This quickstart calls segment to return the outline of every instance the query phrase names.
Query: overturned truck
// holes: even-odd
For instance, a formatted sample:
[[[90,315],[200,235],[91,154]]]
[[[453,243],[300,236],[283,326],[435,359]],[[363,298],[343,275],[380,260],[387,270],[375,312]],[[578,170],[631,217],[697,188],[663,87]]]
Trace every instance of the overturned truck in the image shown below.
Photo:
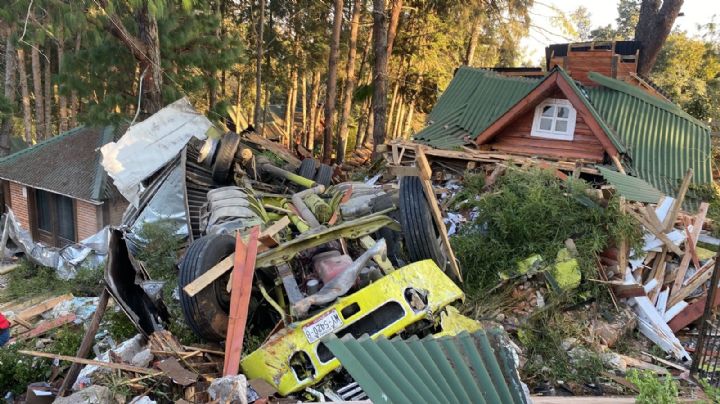
[[[378,186],[357,182],[330,184],[332,169],[311,159],[303,160],[296,173],[276,166],[268,158],[245,146],[234,133],[226,133],[215,147],[208,140],[202,149],[217,151],[202,157],[212,162],[213,180],[216,187],[208,192],[199,223],[201,236],[191,243],[180,263],[180,297],[186,322],[200,337],[217,343],[226,339],[230,307],[230,277],[236,232],[244,234],[257,225],[262,228],[249,310],[248,331],[266,341],[241,361],[241,368],[248,378],[262,378],[285,396],[323,380],[334,385],[334,390],[340,390],[351,382],[342,372],[333,372],[341,365],[321,339],[329,335],[362,337],[426,335],[454,331],[442,328],[441,316],[460,316],[443,310],[449,305],[463,298],[462,292],[443,270],[447,265],[418,177],[404,177],[398,186]],[[218,165],[228,166],[227,155],[234,156],[228,169],[218,169]]]

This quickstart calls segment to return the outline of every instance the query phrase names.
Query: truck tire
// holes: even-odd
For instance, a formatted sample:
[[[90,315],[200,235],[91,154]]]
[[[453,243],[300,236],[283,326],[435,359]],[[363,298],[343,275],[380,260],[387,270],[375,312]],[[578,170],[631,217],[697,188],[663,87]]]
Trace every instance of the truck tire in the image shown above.
[[[333,169],[329,165],[325,164],[321,164],[314,179],[316,183],[320,184],[327,187],[331,184]]]
[[[303,177],[312,180],[315,178],[316,168],[316,160],[311,158],[303,160],[298,170],[298,174]]]
[[[179,278],[180,296],[180,302],[186,322],[194,332],[197,335],[208,341],[220,342],[225,340],[227,329],[230,300],[230,295],[226,289],[230,271],[204,288],[191,298],[182,289],[229,255],[233,253],[236,244],[233,236],[212,234],[204,236],[194,241],[187,250],[186,254],[180,264]]]
[[[442,251],[439,240],[439,234],[433,221],[429,205],[426,198],[420,178],[415,176],[408,176],[400,178],[399,213],[405,246],[408,256],[413,262],[432,258],[441,269],[446,270],[447,261]]]
[[[220,140],[217,150],[215,160],[213,164],[212,172],[213,180],[220,185],[226,185],[230,176],[233,166],[234,157],[240,143],[240,136],[233,132],[227,132]]]

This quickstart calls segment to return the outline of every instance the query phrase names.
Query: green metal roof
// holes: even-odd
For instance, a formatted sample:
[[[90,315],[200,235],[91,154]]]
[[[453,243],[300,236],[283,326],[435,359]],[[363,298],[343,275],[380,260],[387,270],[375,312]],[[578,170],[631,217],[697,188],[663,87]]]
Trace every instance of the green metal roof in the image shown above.
[[[430,125],[415,134],[414,140],[435,147],[448,149],[460,146],[466,143],[465,138],[474,139],[485,129],[538,85],[542,80],[504,76],[492,71],[461,66],[458,70],[448,87],[438,100],[429,117]]]
[[[381,338],[375,341],[365,335],[357,340],[349,334],[340,339],[333,338],[326,341],[327,346],[353,378],[363,389],[373,403],[526,403],[525,397],[512,354],[502,341],[502,330],[481,331],[471,334],[464,332],[455,336],[435,338],[431,336],[421,339],[415,337],[405,340],[398,338],[391,340]]]
[[[597,166],[600,172],[607,182],[613,186],[618,192],[628,200],[646,203],[658,203],[664,194],[659,190],[644,180],[614,171],[602,166]]]
[[[632,173],[646,180],[662,191],[669,183],[675,189],[689,168],[694,169],[693,182],[697,184],[706,184],[712,182],[711,167],[711,141],[708,127],[701,122],[691,117],[675,105],[656,98],[626,83],[606,77],[596,73],[590,73],[588,77],[602,86],[588,89],[588,97],[608,126],[612,128],[625,145],[632,169]]]

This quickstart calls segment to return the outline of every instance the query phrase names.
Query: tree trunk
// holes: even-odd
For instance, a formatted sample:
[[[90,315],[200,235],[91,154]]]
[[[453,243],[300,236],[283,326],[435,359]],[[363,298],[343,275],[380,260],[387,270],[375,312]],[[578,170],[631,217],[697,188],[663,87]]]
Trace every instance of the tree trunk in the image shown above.
[[[386,126],[387,98],[387,52],[388,48],[387,43],[388,36],[387,36],[385,20],[384,0],[373,0],[373,38],[375,59],[373,69],[373,95],[372,99],[373,111],[373,138],[374,142],[373,151],[373,158],[377,158],[377,146],[385,142]]]
[[[395,117],[395,122],[393,126],[392,138],[395,139],[399,137],[399,133],[403,122],[403,119],[405,111],[405,104],[401,99],[399,102],[399,106],[396,118]]]
[[[319,71],[313,72],[313,77],[311,85],[310,104],[310,118],[307,142],[306,146],[312,153],[314,146],[314,141],[316,134],[318,114],[317,109],[319,97],[320,75]]]
[[[260,4],[259,19],[257,33],[258,31],[256,47],[256,65],[255,86],[256,98],[255,96],[254,124],[256,131],[259,127],[261,122],[261,86],[262,70],[263,40],[265,5],[265,0],[259,0]]]
[[[413,99],[410,103],[408,107],[408,111],[405,123],[402,128],[400,136],[404,139],[408,139],[409,129],[412,129],[411,128],[413,116],[415,108],[414,109],[415,104],[415,100]]]
[[[292,126],[291,118],[292,100],[292,84],[291,82],[293,73],[291,71],[290,77],[288,81],[289,85],[288,85],[285,110],[284,128],[285,134],[288,140],[288,146],[289,144],[290,133]],[[282,139],[281,143],[285,144],[286,139]]]
[[[59,132],[62,133],[68,130],[68,103],[67,96],[61,94],[59,90],[60,85],[58,82],[58,96]],[[58,75],[63,72],[64,50],[65,52],[64,39],[64,29],[61,25],[60,30],[60,34],[58,40]]]
[[[392,4],[391,13],[387,35],[387,59],[390,59],[392,52],[394,41],[396,36],[399,23],[400,15],[403,4],[403,0],[392,0]]]
[[[292,83],[291,100],[290,119],[290,123],[288,135],[289,139],[289,145],[293,151],[296,143],[295,136],[295,119],[297,103],[298,87],[298,68],[296,67],[293,71],[291,78]]]
[[[77,127],[78,123],[77,117],[79,113],[80,108],[79,97],[77,90],[72,90],[70,100],[70,110],[69,125],[71,129]],[[79,32],[76,37],[75,46],[74,50],[76,54],[80,51],[81,43],[81,35]]]
[[[635,40],[640,42],[642,46],[640,53],[638,64],[638,73],[643,76],[648,76],[655,64],[658,55],[667,37],[671,31],[675,20],[678,16],[684,0],[643,0],[641,4],[639,17],[635,32]]]
[[[27,80],[25,57],[25,51],[21,48],[17,48],[18,64],[18,71],[22,98],[23,114],[23,120],[25,141],[28,145],[32,145],[32,117],[29,92]]]
[[[361,57],[360,66],[357,77],[361,78],[361,84],[365,79],[365,74],[366,74],[365,70],[367,65],[368,57],[370,53],[370,48],[372,44],[372,38],[367,38]]]
[[[302,76],[301,88],[302,94],[301,106],[302,110],[302,136],[300,140],[300,144],[307,145],[307,135],[308,131],[307,122],[307,73],[303,71]]]
[[[143,102],[145,112],[149,115],[156,113],[163,107],[162,91],[162,85],[163,81],[162,77],[160,47],[157,21],[155,17],[150,14],[146,3],[137,14],[138,29],[140,40],[145,46],[145,57],[140,60],[140,71],[147,69],[143,82],[144,101]]]
[[[364,0],[354,0],[349,41],[348,58],[346,68],[346,83],[344,91],[344,95],[342,112],[340,116],[340,134],[336,152],[336,160],[338,164],[342,164],[347,150],[348,124],[352,107],[353,96],[356,82],[355,71],[357,48],[357,39],[361,14]]]
[[[332,145],[336,99],[337,83],[337,62],[338,58],[340,37],[342,28],[343,6],[343,0],[335,0],[334,11],[334,20],[328,67],[328,73],[326,89],[325,116],[323,151],[322,159],[326,163],[330,162],[332,151]]]
[[[390,100],[390,110],[389,108],[387,127],[389,132],[392,128],[393,120],[398,100],[398,94],[400,83],[399,79],[395,84],[393,88],[393,92]]]
[[[12,39],[12,30],[7,28],[6,33],[6,41],[4,62],[5,66],[4,87],[4,96],[13,107],[16,103],[15,89],[16,77],[16,53],[14,43]],[[10,139],[12,135],[13,123],[13,116],[9,116],[3,120],[0,129],[0,157],[10,154]]]
[[[473,25],[470,37],[464,60],[464,65],[471,66],[473,62],[481,31],[482,27],[480,23],[478,21]]]
[[[246,128],[240,127],[242,112],[242,106],[241,102],[242,96],[242,83],[241,76],[238,72],[237,77],[236,98],[236,102],[235,121],[236,127],[235,129],[237,133],[242,131]]]
[[[54,129],[52,123],[52,103],[53,99],[52,94],[51,71],[51,64],[49,56],[44,61],[44,110],[45,132],[46,139],[53,136]],[[48,46],[48,53],[50,48]]]
[[[40,141],[46,139],[45,126],[45,113],[43,101],[42,72],[42,66],[40,60],[39,50],[36,44],[31,47],[31,63],[33,87],[33,94],[35,101],[35,114],[36,136],[37,140]]]
[[[370,140],[374,138],[373,131],[375,127],[374,122],[374,111],[373,106],[371,101],[368,106],[368,110],[367,112],[368,118],[368,122],[366,126],[363,138],[361,143],[363,147],[364,146],[369,145]]]

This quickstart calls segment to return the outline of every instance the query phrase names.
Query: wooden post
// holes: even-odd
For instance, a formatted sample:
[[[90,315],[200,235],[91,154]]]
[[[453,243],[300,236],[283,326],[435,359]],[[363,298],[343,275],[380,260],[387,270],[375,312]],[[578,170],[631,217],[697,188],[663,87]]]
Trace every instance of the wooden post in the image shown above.
[[[236,234],[236,246],[235,259],[232,277],[231,301],[224,362],[223,376],[236,375],[238,374],[247,320],[258,246],[259,225],[251,230],[247,246],[243,245],[240,233]]]
[[[627,241],[624,237],[619,241],[618,250],[618,268],[621,275],[621,279],[625,279],[627,269],[628,265],[627,256]],[[620,196],[619,201],[619,206],[620,214],[624,215],[626,211],[625,202],[625,198],[622,196]]]
[[[88,355],[93,344],[95,335],[98,329],[103,316],[107,307],[110,295],[107,288],[103,288],[98,304],[90,324],[77,351],[76,356],[80,358],[84,358]],[[58,396],[62,396],[71,389],[79,374],[81,367],[81,363],[73,362],[64,379],[59,391]]]

